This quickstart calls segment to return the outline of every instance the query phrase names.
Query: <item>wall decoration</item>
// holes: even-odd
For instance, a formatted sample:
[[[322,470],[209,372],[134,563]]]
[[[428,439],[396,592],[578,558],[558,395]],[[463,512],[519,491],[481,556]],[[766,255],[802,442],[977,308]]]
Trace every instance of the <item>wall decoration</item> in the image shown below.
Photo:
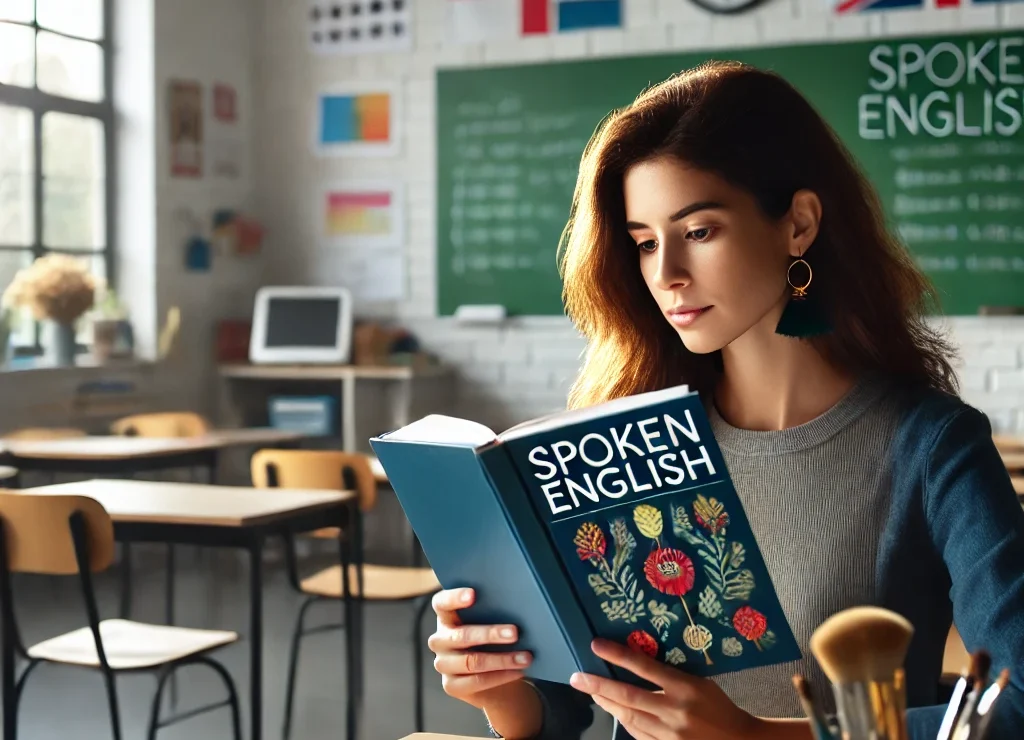
[[[445,15],[446,37],[455,43],[470,44],[499,39],[512,39],[518,36],[521,23],[521,0],[445,0]]]
[[[446,0],[445,12],[446,36],[458,43],[477,43],[490,40],[515,38],[519,36],[542,35],[554,32],[564,32],[600,28],[622,27],[622,0]]]
[[[395,301],[402,300],[406,294],[406,274],[404,257],[400,250],[390,250],[378,253],[366,250],[338,252],[336,261],[327,261],[324,270],[332,274],[324,276],[350,290],[356,304]]]
[[[387,156],[397,153],[399,136],[398,125],[399,119],[397,86],[393,83],[365,84],[350,84],[333,88],[320,93],[317,97],[314,121],[314,149],[319,155]]]
[[[223,83],[218,83],[213,86],[213,97],[214,117],[219,121],[226,123],[233,123],[237,121],[237,94],[234,87]]]
[[[412,21],[411,0],[310,0],[308,10],[308,39],[312,52],[322,54],[360,54],[370,52],[386,52],[408,50],[412,48]]]
[[[172,80],[169,84],[169,103],[170,169],[172,177],[202,177],[202,156],[203,126],[201,85],[195,81]]]
[[[924,8],[924,0],[838,0],[834,7],[836,14],[842,14],[891,9],[898,8],[902,9],[911,8]]]
[[[402,189],[397,182],[367,182],[347,183],[326,188],[322,200],[323,215],[322,226],[326,244],[345,247],[386,248],[402,247],[404,234],[404,201]]]

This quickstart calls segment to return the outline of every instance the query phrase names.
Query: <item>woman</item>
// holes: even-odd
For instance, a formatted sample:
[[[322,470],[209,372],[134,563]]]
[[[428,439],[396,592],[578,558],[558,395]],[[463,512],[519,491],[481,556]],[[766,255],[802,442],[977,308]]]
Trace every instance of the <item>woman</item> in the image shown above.
[[[987,418],[957,399],[951,347],[923,319],[930,288],[900,244],[887,232],[877,197],[826,123],[798,93],[778,76],[737,64],[710,64],[659,84],[604,122],[584,154],[562,257],[567,310],[589,342],[585,362],[569,399],[574,407],[687,382],[701,391],[718,441],[805,659],[706,679],[693,678],[621,646],[595,641],[595,653],[662,686],[656,693],[594,676],[574,675],[570,686],[523,680],[522,668],[532,657],[514,650],[515,625],[459,627],[458,609],[472,602],[471,590],[442,591],[434,600],[439,626],[429,641],[447,693],[484,710],[495,734],[512,739],[571,740],[591,723],[593,702],[617,718],[615,740],[810,739],[802,714],[789,679],[798,671],[809,677],[818,697],[830,701],[830,687],[808,648],[810,633],[835,611],[871,603],[901,612],[916,629],[906,660],[909,728],[913,740],[933,740],[944,709],[936,697],[944,644],[953,617],[968,649],[987,648],[995,668],[1014,671],[990,738],[1020,738],[1024,727],[1024,516],[992,440]],[[476,651],[485,643],[507,644],[509,652]]]

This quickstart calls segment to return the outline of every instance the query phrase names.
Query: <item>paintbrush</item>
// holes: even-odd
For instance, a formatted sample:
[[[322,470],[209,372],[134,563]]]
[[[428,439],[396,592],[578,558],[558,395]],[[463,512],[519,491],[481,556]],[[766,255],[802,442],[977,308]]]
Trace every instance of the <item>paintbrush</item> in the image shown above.
[[[999,675],[996,681],[985,690],[978,701],[975,713],[971,720],[971,725],[968,736],[972,740],[983,740],[988,730],[996,702],[1009,681],[1009,670],[1004,668]]]
[[[935,740],[950,740],[955,724],[962,710],[964,701],[971,687],[975,670],[975,658],[972,654],[970,658],[970,665],[963,668],[960,677],[955,684],[937,735]]]
[[[809,720],[814,740],[835,740],[824,717],[818,709],[815,702],[808,682],[801,674],[795,674],[792,680],[804,712]]]
[[[913,627],[908,620],[892,611],[877,607],[856,607],[836,613],[816,629],[810,640],[810,647],[832,684],[836,700],[839,720],[844,740],[906,740],[905,713],[896,709],[901,706],[902,678],[897,678],[897,672],[902,666],[913,632]]]
[[[958,717],[954,728],[950,736],[954,740],[967,740],[970,734],[972,718],[973,718],[980,698],[988,683],[988,675],[991,665],[991,657],[986,651],[980,650],[972,655],[971,685],[963,704],[963,708]]]

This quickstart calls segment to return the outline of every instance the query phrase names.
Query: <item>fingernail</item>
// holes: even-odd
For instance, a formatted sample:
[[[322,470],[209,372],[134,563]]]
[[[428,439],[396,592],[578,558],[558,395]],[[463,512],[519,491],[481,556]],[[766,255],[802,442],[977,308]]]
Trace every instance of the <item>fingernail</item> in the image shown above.
[[[516,653],[514,657],[514,661],[516,664],[525,665],[529,662],[529,656],[525,653]]]
[[[579,690],[586,690],[588,684],[586,677],[579,673],[573,673],[570,678],[570,685]]]
[[[472,594],[470,590],[463,590],[459,600],[463,603],[469,603],[472,597]]]
[[[505,627],[501,629],[499,633],[500,637],[504,639],[512,639],[514,636],[514,629]]]

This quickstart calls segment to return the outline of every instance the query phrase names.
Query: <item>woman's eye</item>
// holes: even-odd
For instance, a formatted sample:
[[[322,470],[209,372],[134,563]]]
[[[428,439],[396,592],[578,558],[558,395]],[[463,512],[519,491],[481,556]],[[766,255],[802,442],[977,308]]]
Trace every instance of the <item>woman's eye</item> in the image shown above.
[[[686,238],[699,242],[707,241],[713,234],[713,227],[705,227],[703,228],[697,229],[690,231],[686,234]]]
[[[638,244],[639,249],[644,252],[653,252],[657,247],[657,242],[654,240],[648,240]]]

